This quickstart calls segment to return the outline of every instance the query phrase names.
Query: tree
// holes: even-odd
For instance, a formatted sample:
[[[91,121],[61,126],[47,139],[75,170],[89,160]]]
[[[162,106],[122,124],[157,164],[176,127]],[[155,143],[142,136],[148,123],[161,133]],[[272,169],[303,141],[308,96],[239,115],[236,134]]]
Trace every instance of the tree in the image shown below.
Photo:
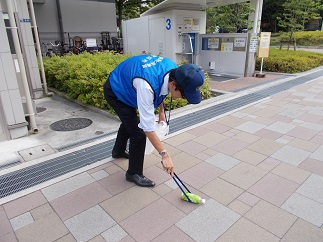
[[[164,1],[165,0],[115,0],[116,11],[117,15],[117,25],[121,31],[122,21],[122,20],[126,20],[140,17],[140,14],[146,11],[156,5]]]
[[[263,3],[262,16],[261,27],[262,31],[273,32],[278,32],[277,23],[277,17],[281,16],[283,14],[284,10],[283,6],[282,5],[284,4],[286,0],[264,0]]]
[[[242,29],[249,28],[251,22],[248,20],[249,14],[253,12],[254,10],[249,3],[240,3],[223,6],[208,8],[206,10],[207,15],[206,32],[209,33],[213,33],[215,30],[215,26],[218,26],[225,32],[233,33],[240,32]]]
[[[319,13],[319,9],[322,7],[321,0],[287,0],[283,5],[284,11],[281,17],[277,17],[278,21],[278,25],[289,33],[289,40],[287,40],[291,42],[295,40],[293,36],[294,32],[305,29],[305,24],[311,20],[318,19],[322,19]]]

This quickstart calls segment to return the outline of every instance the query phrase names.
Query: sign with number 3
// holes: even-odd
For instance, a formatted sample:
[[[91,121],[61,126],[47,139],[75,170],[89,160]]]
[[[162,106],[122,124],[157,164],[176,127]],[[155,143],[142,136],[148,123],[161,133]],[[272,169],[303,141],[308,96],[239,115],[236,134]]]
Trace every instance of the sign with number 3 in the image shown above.
[[[171,28],[171,19],[167,18],[169,19],[166,19],[166,30],[170,30]]]

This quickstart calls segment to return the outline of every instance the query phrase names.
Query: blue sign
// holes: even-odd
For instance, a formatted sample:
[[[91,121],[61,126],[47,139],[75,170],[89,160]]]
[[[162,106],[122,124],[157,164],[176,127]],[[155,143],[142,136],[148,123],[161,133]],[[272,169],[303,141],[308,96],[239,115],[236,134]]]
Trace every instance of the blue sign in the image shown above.
[[[172,29],[171,28],[171,19],[167,18],[169,19],[166,19],[166,25],[167,23],[166,28],[168,30]]]
[[[21,22],[27,23],[30,22],[30,19],[20,19],[20,23]]]

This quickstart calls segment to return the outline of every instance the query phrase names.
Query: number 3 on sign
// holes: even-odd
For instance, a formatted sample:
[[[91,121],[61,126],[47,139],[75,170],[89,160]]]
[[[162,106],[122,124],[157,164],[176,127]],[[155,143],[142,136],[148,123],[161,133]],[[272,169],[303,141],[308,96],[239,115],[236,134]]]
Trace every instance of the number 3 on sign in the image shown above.
[[[166,28],[168,30],[172,29],[171,28],[171,19],[167,18],[169,19],[166,19],[166,25],[167,23]]]

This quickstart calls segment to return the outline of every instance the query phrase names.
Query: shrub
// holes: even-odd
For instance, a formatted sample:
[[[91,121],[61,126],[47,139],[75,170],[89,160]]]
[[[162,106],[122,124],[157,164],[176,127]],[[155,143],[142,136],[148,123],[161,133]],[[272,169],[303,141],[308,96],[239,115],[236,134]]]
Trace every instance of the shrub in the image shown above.
[[[283,49],[281,50],[274,48],[270,49],[269,57],[264,59],[263,67],[263,71],[275,72],[288,73],[296,73],[301,72],[312,69],[319,66],[323,65],[323,54],[306,51],[297,50],[297,51]],[[257,58],[256,65],[256,70],[260,70],[261,58]]]
[[[78,100],[86,104],[94,106],[102,109],[106,109],[111,113],[115,114],[114,110],[111,108],[105,100],[103,92],[103,86],[109,74],[119,63],[134,55],[128,54],[117,54],[108,51],[106,52],[99,52],[92,54],[86,52],[79,55],[55,56],[48,58],[44,58],[44,68],[48,86],[65,93],[69,98]],[[210,97],[211,93],[209,89],[209,83],[210,79],[205,72],[205,83],[201,88],[202,98],[206,99]],[[182,99],[173,100],[173,108],[178,108],[187,105],[187,101]],[[165,102],[165,107],[168,108],[170,100],[169,94]]]

